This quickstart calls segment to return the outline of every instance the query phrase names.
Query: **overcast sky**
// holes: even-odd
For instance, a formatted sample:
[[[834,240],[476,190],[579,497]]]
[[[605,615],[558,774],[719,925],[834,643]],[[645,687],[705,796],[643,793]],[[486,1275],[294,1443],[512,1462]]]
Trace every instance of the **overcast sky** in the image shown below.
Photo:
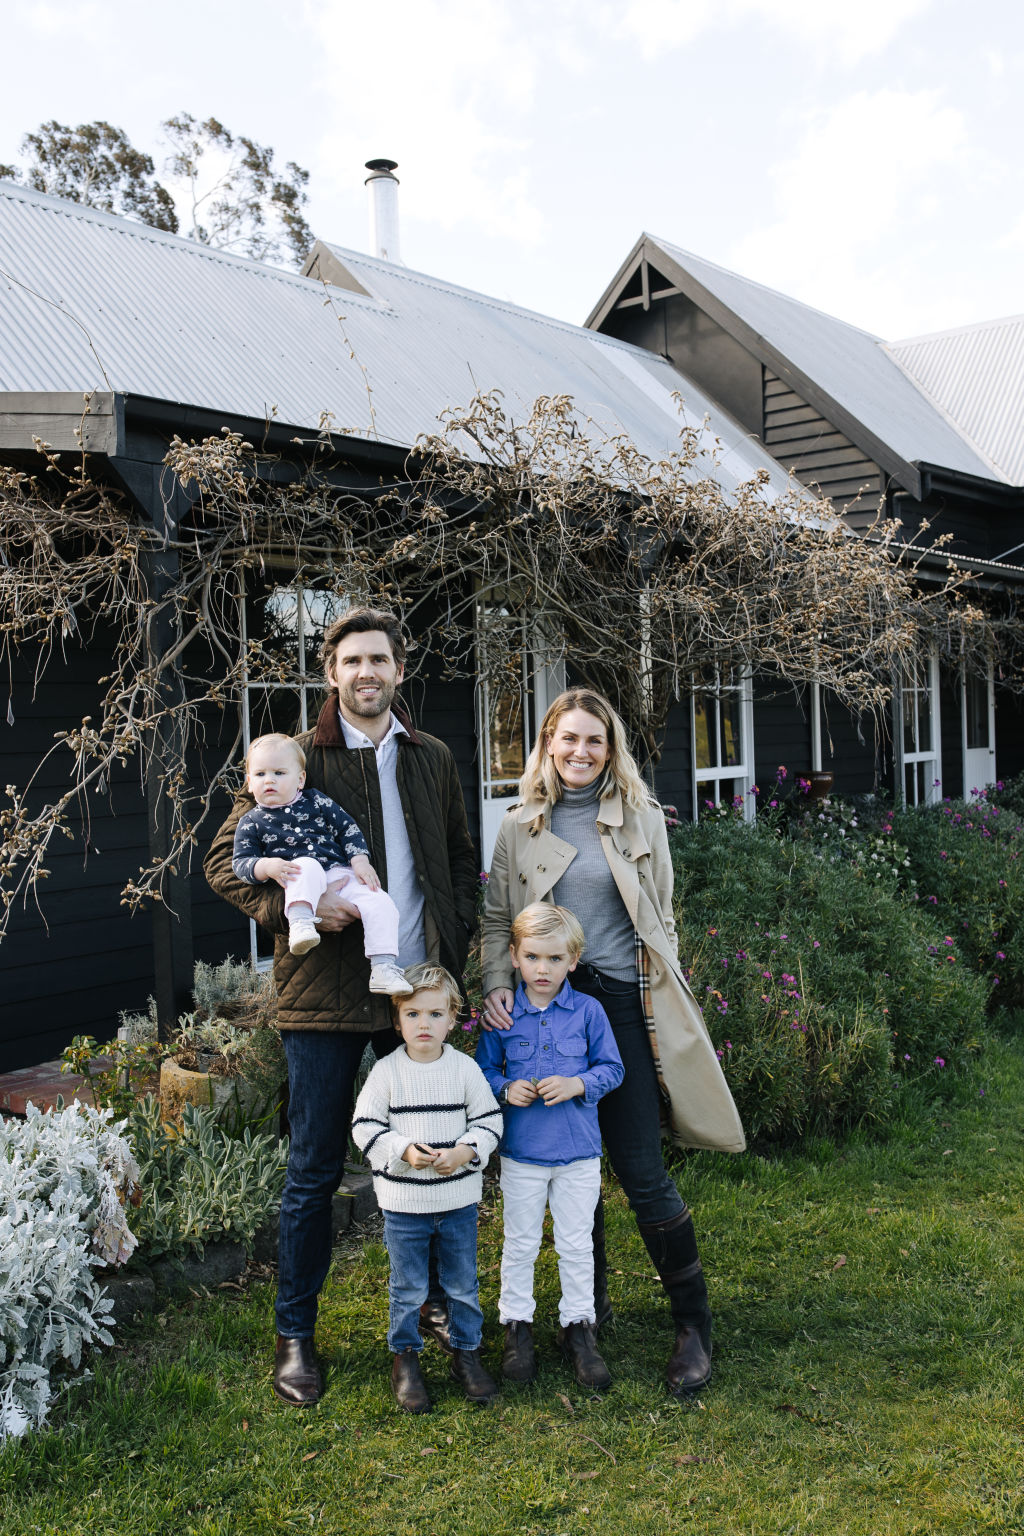
[[[360,250],[368,249],[364,161],[378,155],[399,161],[402,254],[407,266],[573,321],[583,322],[643,229],[893,340],[1024,310],[1024,5],[1018,0],[569,0],[393,0],[373,6],[348,0],[315,0],[291,5],[180,0],[171,8],[55,1],[5,8],[0,161],[18,161],[21,135],[52,116],[69,125],[105,117],[160,162],[159,122],[175,113],[214,116],[310,170],[310,222],[317,236]]]

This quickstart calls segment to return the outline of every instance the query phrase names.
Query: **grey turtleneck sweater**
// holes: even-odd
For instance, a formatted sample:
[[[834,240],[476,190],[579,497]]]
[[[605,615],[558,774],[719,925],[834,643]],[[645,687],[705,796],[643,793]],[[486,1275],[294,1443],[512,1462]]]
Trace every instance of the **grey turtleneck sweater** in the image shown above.
[[[554,834],[577,849],[577,855],[552,891],[555,902],[573,912],[583,928],[585,939],[583,959],[597,970],[622,981],[637,981],[634,928],[608,865],[597,828],[599,780],[579,790],[562,785],[562,798],[551,807],[551,829]]]

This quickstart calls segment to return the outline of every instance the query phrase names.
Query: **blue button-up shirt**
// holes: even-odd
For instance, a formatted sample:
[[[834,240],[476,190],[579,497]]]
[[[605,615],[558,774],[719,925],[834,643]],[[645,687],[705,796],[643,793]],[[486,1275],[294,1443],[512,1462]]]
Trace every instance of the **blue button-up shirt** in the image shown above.
[[[526,1107],[505,1105],[501,1153],[517,1161],[552,1166],[600,1155],[601,1139],[597,1113],[597,1100],[620,1084],[625,1073],[605,1010],[595,998],[574,992],[567,980],[557,997],[541,1010],[529,1001],[522,985],[516,990],[511,1030],[482,1032],[476,1058],[495,1096],[515,1080],[539,1080],[553,1075],[578,1076],[584,1083],[584,1095],[550,1107],[538,1098]]]

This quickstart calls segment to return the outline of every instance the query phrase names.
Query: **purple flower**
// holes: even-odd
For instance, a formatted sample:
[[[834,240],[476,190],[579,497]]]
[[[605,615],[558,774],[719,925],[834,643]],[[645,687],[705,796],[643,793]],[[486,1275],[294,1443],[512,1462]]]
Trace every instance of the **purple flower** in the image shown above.
[[[788,771],[784,765],[779,765],[777,772],[777,777],[780,782],[785,781],[788,777]]]
[[[1001,960],[1005,959],[1005,953],[1001,951],[997,951],[995,957],[997,960]]]
[[[954,942],[953,938],[949,936],[944,936],[944,941],[943,941],[946,946],[952,946]]]
[[[910,1061],[911,1057],[909,1053],[904,1053],[903,1059],[906,1061]]]
[[[812,944],[812,948],[816,949],[816,948],[820,947],[819,941],[813,939]]]
[[[725,1040],[725,1049],[731,1051],[733,1048],[731,1040]]]
[[[946,1063],[944,1059],[938,1056],[934,1060],[934,1064],[940,1067],[944,1067]]]

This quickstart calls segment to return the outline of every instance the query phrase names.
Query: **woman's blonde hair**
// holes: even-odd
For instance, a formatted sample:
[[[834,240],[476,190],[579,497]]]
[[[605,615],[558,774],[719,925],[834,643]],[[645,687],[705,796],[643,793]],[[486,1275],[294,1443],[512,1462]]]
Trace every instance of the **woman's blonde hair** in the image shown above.
[[[519,783],[519,794],[524,801],[539,800],[555,804],[562,797],[562,783],[547,748],[562,716],[573,710],[583,710],[601,721],[608,739],[609,757],[604,773],[598,784],[598,799],[607,799],[618,789],[624,802],[634,810],[643,810],[657,804],[627,746],[627,733],[623,722],[608,700],[589,688],[575,687],[561,693],[547,710]]]

